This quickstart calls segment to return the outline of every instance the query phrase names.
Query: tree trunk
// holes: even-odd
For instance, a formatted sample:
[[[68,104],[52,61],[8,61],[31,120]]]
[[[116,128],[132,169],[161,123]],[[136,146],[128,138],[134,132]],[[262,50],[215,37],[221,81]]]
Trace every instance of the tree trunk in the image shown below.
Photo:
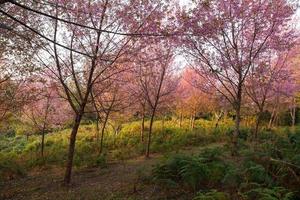
[[[292,113],[292,127],[296,126],[295,125],[295,117],[296,119],[295,114],[296,113],[295,110],[297,109],[293,108],[291,115]]]
[[[223,113],[221,110],[221,112],[218,116],[217,114],[217,119],[215,125],[215,129],[218,128],[219,122],[222,117]]]
[[[97,113],[96,126],[96,135],[95,136],[97,145],[99,142],[99,134],[100,130],[99,125],[100,118],[98,114]]]
[[[291,124],[293,128],[295,126],[296,116],[296,100],[294,97],[293,100],[292,104],[293,104],[290,110],[291,120],[292,123]]]
[[[194,113],[192,117],[191,126],[192,131],[195,127],[195,120],[196,114]]]
[[[47,101],[45,113],[43,124],[42,130],[42,134],[41,149],[41,156],[44,157],[44,146],[45,132],[47,124],[47,120],[50,106],[50,96],[51,95],[47,96]]]
[[[233,133],[233,140],[232,156],[236,156],[238,153],[238,139],[240,130],[241,112],[242,93],[242,86],[240,85],[239,89],[238,87],[238,92],[235,107],[236,114],[235,123],[235,129]]]
[[[191,114],[190,123],[190,129],[193,130],[195,126],[195,122],[196,112],[193,112],[192,116]]]
[[[42,134],[41,147],[41,155],[43,159],[44,156],[44,147],[45,133],[45,129],[42,130]]]
[[[179,125],[180,129],[182,126],[182,121],[183,117],[181,112],[180,114],[180,118]]]
[[[109,113],[110,115],[109,110],[105,117],[105,119],[103,123],[103,125],[101,131],[101,136],[100,147],[99,154],[101,155],[103,151],[103,147],[104,135],[105,130],[109,115]]]
[[[193,115],[190,116],[189,124],[189,128],[192,129],[192,127]]]
[[[155,113],[155,109],[154,109],[151,116],[149,128],[148,139],[147,145],[146,158],[149,158],[150,152],[151,137],[152,133],[152,129],[154,118]]]
[[[145,117],[144,112],[142,116],[141,129],[141,136],[140,134],[141,138],[141,142],[144,142],[144,137],[145,123]]]
[[[278,112],[275,112],[274,118],[273,122],[275,123],[272,123],[276,126],[278,126],[279,123]]]
[[[272,111],[270,119],[268,125],[269,130],[272,126],[275,113],[275,107]]]
[[[257,115],[256,120],[254,134],[254,139],[256,140],[258,136],[258,132],[261,119],[262,113],[262,111],[259,111]]]
[[[235,127],[233,134],[233,144],[232,155],[235,156],[237,155],[238,151],[238,140],[240,129],[240,123],[241,119],[240,112],[240,108],[237,108],[236,111]]]
[[[70,184],[72,171],[73,164],[73,160],[75,149],[76,137],[83,113],[78,113],[80,114],[76,114],[75,120],[73,126],[70,138],[69,148],[67,162],[66,170],[64,179],[64,183],[67,185]]]
[[[46,122],[48,113],[47,111],[46,116],[44,120],[42,131],[42,135],[41,148],[41,156],[44,157],[44,144],[45,136],[46,126]]]

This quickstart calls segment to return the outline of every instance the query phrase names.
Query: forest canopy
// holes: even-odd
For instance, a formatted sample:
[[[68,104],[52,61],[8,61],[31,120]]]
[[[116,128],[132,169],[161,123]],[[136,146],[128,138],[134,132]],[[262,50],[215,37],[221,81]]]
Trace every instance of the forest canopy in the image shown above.
[[[285,0],[68,0],[0,0],[0,186],[0,199],[33,199],[38,194],[42,197],[63,199],[66,195],[71,199],[232,199],[248,200],[261,199],[300,199],[300,158],[299,77],[300,51],[299,2]],[[112,196],[102,188],[94,187],[87,189],[88,185],[111,185]],[[53,176],[57,182],[46,183],[47,176]],[[21,181],[25,181],[24,192],[19,193]],[[117,181],[109,182],[117,173],[120,177]],[[32,185],[39,185],[43,189],[34,190]],[[119,182],[126,185],[116,190]],[[85,170],[92,170],[91,179]],[[65,188],[71,188],[72,192],[66,193]]]

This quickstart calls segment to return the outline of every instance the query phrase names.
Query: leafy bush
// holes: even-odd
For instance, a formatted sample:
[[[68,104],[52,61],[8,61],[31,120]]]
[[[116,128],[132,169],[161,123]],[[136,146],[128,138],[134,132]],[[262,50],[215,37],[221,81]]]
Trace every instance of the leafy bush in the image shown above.
[[[250,136],[251,130],[249,128],[245,127],[241,127],[240,130],[238,137],[239,139],[244,140],[248,140],[246,139]],[[230,138],[234,137],[233,136],[234,130],[232,126],[230,129],[229,127],[226,131],[226,135]]]
[[[175,186],[181,179],[180,171],[183,166],[183,164],[182,162],[186,160],[189,160],[189,157],[184,155],[176,155],[174,156],[169,158],[162,164],[160,164],[154,167],[153,172],[152,171],[154,180],[159,182],[162,183],[167,183],[169,187],[170,186]]]
[[[240,129],[239,136],[239,138],[244,140],[248,140],[247,139],[249,136],[251,132],[251,130],[249,128],[243,127]]]
[[[96,158],[96,166],[100,167],[101,168],[107,168],[107,160],[106,155],[102,155],[104,154],[101,155]]]
[[[223,192],[219,192],[216,190],[211,190],[207,192],[198,192],[196,196],[192,199],[195,200],[230,200],[230,199],[228,194]]]
[[[294,134],[289,134],[289,136],[288,136],[290,144],[292,144],[296,151],[300,151],[300,133],[298,132]]]
[[[4,155],[0,155],[0,180],[10,180],[18,177],[22,177],[25,176],[25,171],[23,167],[15,161],[11,159],[9,159],[5,156]]]
[[[251,161],[244,163],[244,174],[247,182],[252,182],[260,184],[270,184],[272,181],[271,177],[268,174],[263,166],[252,161]]]
[[[227,189],[232,189],[239,188],[239,187],[243,181],[243,176],[241,171],[239,167],[232,165],[228,165],[225,172],[224,176],[221,182],[225,187]]]
[[[206,160],[205,158],[197,157],[191,157],[191,158],[184,160],[180,161],[182,162],[182,166],[179,173],[184,183],[188,184],[190,186],[195,190],[200,187],[201,183],[204,183],[208,181],[208,179],[210,171],[208,165],[206,164]]]
[[[252,200],[292,200],[294,197],[294,193],[282,187],[275,187],[273,188],[259,188],[253,189],[249,191],[246,193],[245,194],[247,198],[247,199]]]
[[[200,187],[204,187],[209,184],[215,184],[223,179],[226,168],[225,163],[221,160],[216,159],[221,155],[220,149],[216,148],[211,149],[206,149],[198,156],[175,155],[170,157],[162,164],[156,166],[153,171],[154,180],[161,182],[168,183],[172,186],[176,185],[180,183],[190,187],[195,191]]]

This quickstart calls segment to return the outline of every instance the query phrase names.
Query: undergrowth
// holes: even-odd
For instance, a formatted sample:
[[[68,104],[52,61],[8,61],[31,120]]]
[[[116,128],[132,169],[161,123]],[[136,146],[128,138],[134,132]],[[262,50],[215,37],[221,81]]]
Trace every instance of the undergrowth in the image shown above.
[[[194,200],[224,200],[228,199],[247,200],[295,200],[300,198],[300,183],[299,179],[300,175],[299,155],[300,151],[300,133],[296,133],[276,134],[270,131],[266,131],[261,133],[258,141],[252,142],[245,142],[240,148],[238,157],[231,157],[230,150],[226,146],[219,148],[206,149],[197,155],[192,155],[176,154],[168,157],[155,166],[152,172],[153,181],[167,190],[175,190],[183,187],[185,191],[194,193]]]

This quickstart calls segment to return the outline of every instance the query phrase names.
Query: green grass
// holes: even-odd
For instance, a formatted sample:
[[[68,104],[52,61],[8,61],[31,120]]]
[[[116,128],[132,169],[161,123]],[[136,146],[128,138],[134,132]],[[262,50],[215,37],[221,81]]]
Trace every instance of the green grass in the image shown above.
[[[124,160],[144,154],[147,138],[149,122],[146,120],[146,128],[144,138],[144,142],[141,142],[140,135],[140,121],[135,121],[123,125],[120,132],[116,134],[108,127],[104,136],[104,152],[100,158],[97,152],[99,148],[99,141],[96,141],[96,129],[95,124],[81,125],[78,132],[74,160],[74,167],[92,167],[102,165],[108,160],[110,161],[117,160]],[[10,136],[0,136],[0,156],[2,160],[17,166],[22,166],[24,172],[28,171],[35,167],[56,166],[64,166],[66,159],[71,128],[46,134],[45,140],[45,149],[43,160],[40,155],[41,139],[41,135],[33,135],[28,138],[24,135]],[[223,142],[227,140],[226,133],[231,130],[231,122],[222,122],[216,130],[212,121],[202,120],[196,120],[195,130],[190,130],[188,126],[188,120],[183,121],[183,125],[180,129],[175,121],[170,120],[164,122],[164,128],[161,121],[155,121],[151,147],[151,153],[164,153],[176,150],[186,146],[194,146],[207,144],[215,142]]]
[[[50,167],[64,167],[66,160],[70,133],[72,129],[66,129],[47,134],[45,140],[45,148],[44,159],[40,155],[40,135],[32,135],[27,139],[25,135],[9,136],[2,136],[0,139],[0,180],[6,180],[25,176],[26,173],[37,168],[46,169]],[[74,158],[74,168],[86,168],[93,167],[106,168],[110,162],[122,162],[128,159],[144,155],[149,123],[146,120],[145,141],[141,143],[140,134],[140,121],[135,121],[129,123],[123,124],[120,132],[116,135],[109,126],[105,132],[104,141],[104,152],[102,156],[97,153],[99,146],[99,141],[96,141],[96,129],[95,124],[89,124],[81,125],[78,132],[76,144],[76,150]],[[162,123],[162,121],[155,121],[150,152],[155,153],[166,154],[170,152],[176,152],[186,147],[190,148],[194,146],[203,146],[213,143],[229,143],[233,128],[233,121],[229,120],[222,121],[216,129],[213,121],[201,120],[196,120],[195,129],[189,130],[189,120],[184,120],[181,129],[176,121],[169,120]],[[291,152],[300,151],[299,136],[292,132],[300,132],[300,128],[281,127],[271,130],[262,130],[259,134],[259,140],[261,144],[262,153],[268,152],[273,158],[280,159],[280,155],[278,155],[278,148],[274,150],[274,145],[281,147],[280,154],[289,162],[300,165],[300,156]],[[240,174],[232,168],[229,162],[224,165],[221,163],[216,163],[219,167],[208,166],[214,171],[208,172],[214,175],[201,178],[206,179],[210,178],[210,185],[216,185],[221,179],[225,181],[227,176],[227,185],[234,184],[232,185],[240,184],[239,180]],[[242,127],[239,146],[244,157],[255,154],[253,149],[249,148],[246,141],[251,134],[251,129],[246,127]],[[253,167],[254,172],[259,174],[260,177],[264,177],[263,165],[249,162],[245,164]],[[195,192],[199,187],[198,182],[194,180],[190,180],[186,182]],[[226,175],[222,174],[224,170],[233,175]],[[192,177],[197,177],[198,172],[197,169]],[[213,154],[213,152],[206,151],[207,156]],[[225,146],[224,152],[230,148]],[[192,164],[194,160],[187,159]],[[292,143],[295,150],[290,148]],[[265,156],[258,153],[256,154],[260,156]],[[249,181],[253,181],[250,176]]]
[[[256,143],[245,142],[240,148],[238,157],[231,157],[229,148],[223,147],[204,149],[201,153],[197,155],[175,154],[168,157],[155,166],[152,173],[153,181],[159,184],[166,190],[176,190],[184,188],[185,192],[191,192],[195,194],[194,199],[213,200],[223,199],[254,200],[295,200],[300,198],[300,184],[299,180],[300,166],[299,158],[300,150],[300,132],[292,133],[288,131],[280,132],[271,134],[267,132],[261,133],[261,139]]]
[[[162,121],[156,121],[151,148],[153,154],[150,160],[140,156],[144,154],[145,144],[140,142],[140,122],[125,123],[117,136],[109,128],[105,136],[104,154],[100,156],[96,153],[98,144],[95,137],[95,128],[93,124],[81,126],[78,135],[74,160],[74,167],[73,180],[75,184],[69,192],[58,184],[63,176],[63,168],[65,163],[70,129],[47,134],[46,141],[45,158],[41,160],[39,142],[41,136],[33,136],[27,141],[25,136],[7,137],[1,138],[0,169],[1,180],[16,179],[13,181],[0,182],[6,189],[8,197],[23,196],[29,199],[35,199],[38,195],[47,196],[53,193],[57,195],[56,199],[64,199],[68,194],[71,199],[85,198],[90,199],[98,199],[100,194],[103,199],[142,199],[145,195],[154,199],[208,199],[225,200],[229,199],[244,200],[296,200],[300,194],[300,184],[296,177],[300,172],[296,170],[300,167],[300,128],[279,127],[271,130],[266,129],[260,130],[258,141],[251,141],[251,128],[242,127],[239,142],[238,157],[231,157],[230,137],[233,123],[230,121],[222,122],[216,130],[213,121],[197,120],[195,130],[188,130],[188,121],[184,121],[184,126],[180,129],[175,121],[166,121],[163,128]],[[18,179],[25,176],[27,171],[29,177],[24,179]],[[48,182],[53,177],[54,183]],[[133,192],[134,185],[138,191]],[[22,187],[24,192],[18,193]]]

